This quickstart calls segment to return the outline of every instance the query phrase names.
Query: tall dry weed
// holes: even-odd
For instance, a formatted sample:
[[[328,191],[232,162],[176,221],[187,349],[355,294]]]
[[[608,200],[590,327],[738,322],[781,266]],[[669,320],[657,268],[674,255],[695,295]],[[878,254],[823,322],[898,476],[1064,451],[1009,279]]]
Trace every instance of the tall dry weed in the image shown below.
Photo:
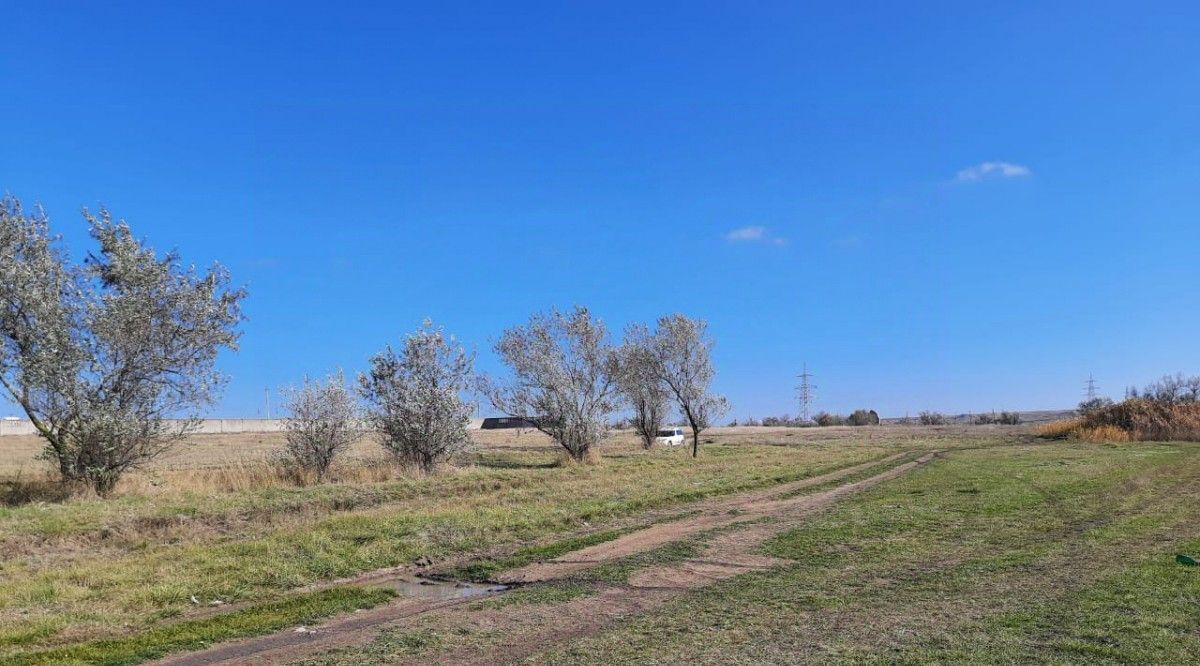
[[[1178,402],[1172,403],[1144,398],[1133,398],[1123,402],[1103,407],[1082,415],[1076,418],[1043,425],[1037,429],[1037,435],[1047,438],[1070,438],[1088,441],[1200,441],[1200,402]]]

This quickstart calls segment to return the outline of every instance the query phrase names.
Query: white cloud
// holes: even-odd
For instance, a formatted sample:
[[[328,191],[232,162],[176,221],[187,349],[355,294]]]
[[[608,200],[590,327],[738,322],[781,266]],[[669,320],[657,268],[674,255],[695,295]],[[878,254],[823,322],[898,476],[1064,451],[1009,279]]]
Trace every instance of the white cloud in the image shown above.
[[[955,179],[960,182],[974,182],[990,177],[1005,178],[1024,177],[1032,175],[1032,171],[1026,166],[1018,164],[1000,161],[989,161],[960,170]]]
[[[766,227],[762,226],[747,226],[729,231],[724,236],[727,241],[732,242],[768,243],[778,246],[786,245],[786,239],[771,235]]]
[[[763,241],[766,237],[766,228],[761,226],[749,226],[732,230],[725,235],[726,240],[735,242],[746,241]]]

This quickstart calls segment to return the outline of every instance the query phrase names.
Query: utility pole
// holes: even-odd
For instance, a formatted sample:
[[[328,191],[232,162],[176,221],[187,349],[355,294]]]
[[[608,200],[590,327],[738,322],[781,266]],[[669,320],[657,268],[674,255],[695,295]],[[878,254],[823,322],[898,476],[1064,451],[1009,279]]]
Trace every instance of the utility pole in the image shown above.
[[[265,387],[264,392],[265,418],[269,420],[271,418],[270,395],[270,391],[269,387]]]
[[[1085,386],[1085,391],[1086,399],[1090,401],[1096,398],[1098,394],[1097,391],[1097,386],[1093,376],[1090,374]]]
[[[810,408],[815,395],[816,385],[811,383],[813,375],[808,372],[806,363],[805,361],[802,373],[798,376],[800,383],[797,387],[797,396],[799,404],[800,414],[800,420],[805,421],[810,420]]]

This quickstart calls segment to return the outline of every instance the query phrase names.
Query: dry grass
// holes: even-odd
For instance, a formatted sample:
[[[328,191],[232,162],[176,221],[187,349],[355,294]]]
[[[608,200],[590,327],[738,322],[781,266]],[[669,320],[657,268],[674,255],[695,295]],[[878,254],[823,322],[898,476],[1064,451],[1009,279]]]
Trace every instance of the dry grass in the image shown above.
[[[1080,419],[1076,418],[1061,420],[1039,425],[1034,430],[1036,434],[1040,437],[1048,439],[1068,439],[1075,438],[1080,428]]]
[[[1097,442],[1158,441],[1200,441],[1200,403],[1167,403],[1146,399],[1131,399],[1076,418],[1054,422],[1037,427],[1034,431],[1041,437],[1055,439],[1074,439]]]
[[[236,434],[199,434],[188,438],[175,449],[145,467],[124,476],[114,490],[113,497],[165,497],[197,494],[220,495],[268,489],[283,489],[310,486],[315,482],[271,463],[283,446],[283,433],[244,433]],[[714,442],[729,446],[802,446],[837,443],[858,446],[894,446],[919,441],[925,444],[941,442],[950,447],[988,434],[977,428],[949,426],[938,428],[883,426],[866,428],[838,427],[823,428],[749,427],[717,428],[704,432],[701,448]],[[33,501],[55,502],[70,498],[89,499],[90,490],[58,485],[48,463],[37,458],[44,445],[36,436],[6,436],[0,440],[0,505],[18,505]],[[416,478],[421,474],[396,465],[369,436],[355,443],[331,471],[326,485],[340,486],[366,484]],[[536,431],[482,430],[471,433],[475,451],[454,462],[451,468],[469,468],[476,456],[522,452],[551,454],[561,459],[556,464],[569,467],[580,464],[568,458],[548,437]],[[644,453],[633,431],[613,431],[600,448],[592,450],[583,465],[600,464],[605,457],[639,455]],[[1027,431],[1018,428],[1011,431],[1015,434]],[[690,450],[690,445],[677,448]]]
[[[1129,433],[1118,427],[1110,425],[1090,426],[1085,424],[1082,418],[1074,418],[1052,422],[1038,426],[1035,430],[1038,436],[1048,439],[1066,439],[1100,443],[1133,441]]]
[[[1122,429],[1111,425],[1104,425],[1093,427],[1084,427],[1080,428],[1077,438],[1084,441],[1095,442],[1126,442],[1131,441],[1131,437],[1129,433]]]
[[[260,460],[227,450],[224,466],[214,456],[205,467],[173,469],[162,466],[131,476],[118,498],[76,497],[64,502],[38,502],[0,509],[0,660],[30,650],[154,627],[165,619],[192,618],[212,601],[255,604],[269,602],[285,591],[412,562],[421,556],[440,561],[555,539],[581,531],[616,529],[643,521],[646,512],[669,511],[698,499],[767,486],[874,459],[903,448],[926,448],[929,443],[804,441],[800,446],[725,444],[722,432],[712,433],[718,444],[704,447],[698,460],[679,449],[643,451],[632,436],[621,433],[603,446],[604,464],[557,467],[558,448],[527,433],[483,450],[469,464],[446,473],[380,482],[354,481],[398,474],[382,465],[362,464],[363,457],[339,469],[332,483],[290,488]],[[750,433],[733,433],[728,439],[745,442]],[[758,440],[772,436],[765,431],[752,434]],[[197,441],[196,448],[210,447],[211,441]],[[489,440],[506,436],[487,432]]]
[[[267,462],[250,460],[236,460],[221,465],[192,470],[181,469],[153,470],[133,473],[122,479],[115,490],[114,496],[152,496],[168,494],[205,493],[235,493],[270,488],[288,488],[309,486],[317,484],[315,475],[308,471],[289,468]],[[356,459],[332,466],[325,483],[336,485],[351,485],[382,482],[419,476],[418,472],[400,466],[387,457]]]
[[[571,467],[579,465],[597,465],[603,463],[603,457],[597,449],[588,449],[581,460],[577,460],[564,451],[559,454],[556,461],[556,466],[561,467]]]

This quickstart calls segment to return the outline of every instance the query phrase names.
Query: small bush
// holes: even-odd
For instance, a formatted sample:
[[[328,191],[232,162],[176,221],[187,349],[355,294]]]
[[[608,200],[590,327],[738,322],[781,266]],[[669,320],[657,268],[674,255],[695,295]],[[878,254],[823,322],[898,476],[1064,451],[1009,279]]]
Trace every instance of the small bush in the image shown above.
[[[421,329],[409,335],[399,353],[390,346],[370,359],[370,370],[359,377],[360,393],[369,405],[368,418],[379,434],[381,443],[397,462],[430,473],[440,464],[467,449],[470,443],[467,427],[474,406],[463,400],[461,394],[470,388],[474,358],[458,342],[427,319]],[[590,424],[605,430],[607,414],[594,414]]]
[[[938,412],[928,411],[923,411],[919,413],[918,418],[921,425],[933,426],[942,425],[946,425],[947,421],[946,417],[942,414]]]
[[[847,424],[853,426],[879,425],[879,416],[874,410],[858,409],[853,412],[846,420]]]
[[[346,387],[343,372],[340,370],[323,381],[305,378],[302,387],[287,390],[285,405],[288,415],[284,420],[285,446],[277,461],[283,474],[298,483],[310,481],[323,482],[333,461],[366,433],[363,415],[353,395]]]
[[[845,419],[839,415],[831,414],[827,412],[820,412],[813,417],[814,422],[819,426],[824,427],[844,425],[845,423]]]

